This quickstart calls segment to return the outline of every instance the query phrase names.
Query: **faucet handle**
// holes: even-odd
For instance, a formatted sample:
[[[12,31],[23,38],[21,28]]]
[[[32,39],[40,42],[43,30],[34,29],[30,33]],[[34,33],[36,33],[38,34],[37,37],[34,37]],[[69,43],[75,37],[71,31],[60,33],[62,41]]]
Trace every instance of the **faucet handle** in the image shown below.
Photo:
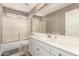
[[[48,32],[47,35],[50,39],[51,35],[50,32],[49,34]]]

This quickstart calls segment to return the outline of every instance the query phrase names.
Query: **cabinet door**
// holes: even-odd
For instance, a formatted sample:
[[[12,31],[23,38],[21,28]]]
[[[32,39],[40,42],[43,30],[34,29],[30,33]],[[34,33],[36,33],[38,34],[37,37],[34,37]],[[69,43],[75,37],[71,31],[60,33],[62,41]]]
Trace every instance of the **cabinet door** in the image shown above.
[[[49,52],[44,49],[40,47],[39,50],[39,56],[50,56],[50,52]]]
[[[32,51],[34,52],[33,55],[38,56],[50,56],[50,52],[47,51],[39,46],[40,45],[34,44],[33,47],[34,50]]]
[[[74,56],[74,55],[70,53],[57,48],[53,47],[51,49],[51,55],[60,56]]]
[[[34,43],[34,45],[32,45],[32,55],[34,56],[38,56],[39,55],[38,46],[37,47]]]
[[[50,49],[49,45],[45,44],[33,39],[34,38],[30,38],[29,41],[29,48],[31,49],[29,49],[32,55],[35,56],[50,56]]]
[[[50,46],[49,45],[37,40],[33,40],[36,44],[47,51],[50,51]]]
[[[29,41],[28,45],[29,51],[32,55],[33,56],[38,56],[38,53],[39,55],[37,48],[39,47],[32,41],[34,40],[29,39]]]

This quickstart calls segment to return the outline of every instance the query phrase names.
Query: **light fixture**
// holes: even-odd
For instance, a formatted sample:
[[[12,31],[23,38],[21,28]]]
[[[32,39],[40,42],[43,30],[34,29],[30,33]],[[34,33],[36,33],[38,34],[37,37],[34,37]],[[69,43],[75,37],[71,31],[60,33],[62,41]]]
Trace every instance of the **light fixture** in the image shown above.
[[[46,3],[39,3],[35,6],[36,7],[32,9],[29,15],[28,19],[32,18],[35,14],[36,13],[41,9],[47,5]]]
[[[48,4],[44,3],[41,3],[37,4],[36,10],[37,9],[38,10],[46,6]]]

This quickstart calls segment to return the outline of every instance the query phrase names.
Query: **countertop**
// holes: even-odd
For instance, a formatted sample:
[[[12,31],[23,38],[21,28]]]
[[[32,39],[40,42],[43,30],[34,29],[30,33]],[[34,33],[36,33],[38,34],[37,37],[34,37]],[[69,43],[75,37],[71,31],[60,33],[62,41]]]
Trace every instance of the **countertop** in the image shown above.
[[[30,37],[35,38],[35,39],[48,44],[55,47],[59,48],[63,50],[74,54],[75,55],[79,55],[79,39],[78,38],[74,38],[61,35],[53,35],[52,33],[52,35],[49,39],[45,33],[36,33],[35,35],[31,35]],[[56,37],[56,38],[53,37],[57,36]]]

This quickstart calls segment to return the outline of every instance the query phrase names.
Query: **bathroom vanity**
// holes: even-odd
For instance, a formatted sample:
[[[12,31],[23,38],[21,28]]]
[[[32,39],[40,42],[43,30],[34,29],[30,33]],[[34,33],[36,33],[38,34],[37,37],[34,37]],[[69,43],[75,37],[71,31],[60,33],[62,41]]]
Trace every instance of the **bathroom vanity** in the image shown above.
[[[38,34],[30,35],[28,39],[29,39],[29,41],[28,45],[29,51],[31,54],[31,55],[36,56],[75,56],[79,55],[79,49],[78,38],[75,38],[75,40],[78,40],[76,41],[75,42],[73,38],[72,41],[70,37],[68,37],[60,35],[53,35],[52,33],[51,37],[48,37],[47,34],[42,33],[40,34],[39,32]],[[71,40],[69,40],[69,39],[70,39]]]

